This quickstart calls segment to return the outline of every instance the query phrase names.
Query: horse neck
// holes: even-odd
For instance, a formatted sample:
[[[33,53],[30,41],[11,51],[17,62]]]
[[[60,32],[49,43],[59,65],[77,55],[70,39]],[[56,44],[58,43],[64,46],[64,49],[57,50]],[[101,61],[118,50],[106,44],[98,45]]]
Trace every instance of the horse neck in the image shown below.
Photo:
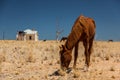
[[[79,41],[81,36],[82,36],[82,33],[83,31],[82,31],[83,29],[82,29],[82,26],[80,25],[80,19],[81,17],[79,17],[76,20],[72,28],[71,33],[69,35],[67,41],[66,41],[65,45],[68,50],[72,50],[76,44],[78,44]],[[83,16],[82,16],[83,17]]]
[[[72,50],[73,49],[73,45],[71,45],[69,41],[66,41],[65,46],[67,50]]]
[[[65,44],[66,49],[68,50],[72,50],[77,42],[77,40],[74,40],[70,34]]]

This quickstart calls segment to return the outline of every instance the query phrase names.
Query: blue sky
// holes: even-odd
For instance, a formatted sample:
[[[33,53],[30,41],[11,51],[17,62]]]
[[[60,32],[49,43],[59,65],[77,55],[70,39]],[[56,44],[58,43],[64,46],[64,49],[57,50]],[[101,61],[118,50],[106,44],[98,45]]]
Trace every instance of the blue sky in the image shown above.
[[[3,39],[3,31],[5,39],[16,39],[16,35],[17,31],[21,30],[30,29],[34,29],[38,31],[39,33],[39,38],[42,39],[55,39],[56,37],[56,29],[63,30],[64,30],[61,35],[62,36],[68,36],[74,23],[74,22],[78,16],[82,14],[82,15],[93,18],[95,20],[96,24],[96,39],[99,40],[107,40],[111,39],[116,40],[120,40],[120,0],[0,0],[0,39]]]

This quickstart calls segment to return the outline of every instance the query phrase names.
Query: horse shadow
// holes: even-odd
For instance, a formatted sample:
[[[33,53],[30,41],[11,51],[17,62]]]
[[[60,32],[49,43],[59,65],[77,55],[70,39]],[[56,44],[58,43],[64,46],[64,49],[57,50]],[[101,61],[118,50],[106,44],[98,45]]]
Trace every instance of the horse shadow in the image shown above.
[[[51,74],[48,75],[50,76],[61,76],[59,73],[59,69],[55,71]],[[68,74],[72,71],[72,68],[68,68],[66,71],[67,75]]]
[[[51,74],[48,75],[50,76],[61,76],[59,73],[59,69],[55,71]],[[72,72],[73,72],[73,68],[69,68],[66,70],[66,74],[68,74]],[[84,71],[84,68],[76,68],[76,70],[80,71],[78,70],[85,72],[87,71]]]

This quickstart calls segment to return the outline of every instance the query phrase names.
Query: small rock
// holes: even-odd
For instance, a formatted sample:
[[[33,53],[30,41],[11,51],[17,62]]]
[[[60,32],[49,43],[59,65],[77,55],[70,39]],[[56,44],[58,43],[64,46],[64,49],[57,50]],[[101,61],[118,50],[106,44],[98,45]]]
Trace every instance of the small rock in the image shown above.
[[[60,69],[59,71],[58,69],[58,74],[62,76],[65,76],[66,72]]]
[[[80,75],[81,74],[77,71],[75,71],[74,74],[74,78],[78,78]]]

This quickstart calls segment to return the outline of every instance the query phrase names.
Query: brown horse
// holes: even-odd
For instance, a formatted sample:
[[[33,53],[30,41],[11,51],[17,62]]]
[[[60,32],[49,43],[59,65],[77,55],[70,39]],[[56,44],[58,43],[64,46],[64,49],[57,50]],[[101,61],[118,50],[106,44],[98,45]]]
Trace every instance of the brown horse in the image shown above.
[[[85,54],[84,52],[85,56],[85,58],[86,70],[89,66],[90,62],[90,57],[92,50],[93,42],[95,34],[95,27],[96,29],[95,21],[91,18],[85,17],[81,15],[81,16],[78,17],[75,22],[72,28],[71,32],[68,37],[66,42],[64,46],[63,44],[60,48],[60,57],[61,65],[61,69],[64,70],[68,69],[70,63],[72,58],[72,51],[75,46],[74,59],[74,61],[73,68],[76,69],[76,63],[78,55],[78,49],[79,45],[78,45],[80,41],[83,41],[83,43],[85,50]]]

